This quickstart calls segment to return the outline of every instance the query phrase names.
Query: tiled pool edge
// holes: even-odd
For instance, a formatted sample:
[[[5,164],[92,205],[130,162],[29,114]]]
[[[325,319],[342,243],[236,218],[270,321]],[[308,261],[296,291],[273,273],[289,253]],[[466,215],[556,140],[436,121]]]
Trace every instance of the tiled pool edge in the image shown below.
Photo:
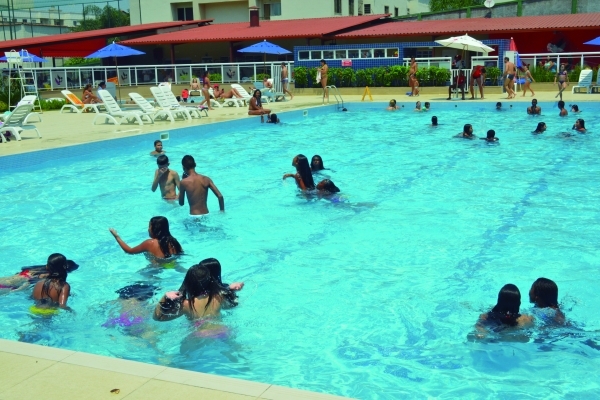
[[[52,365],[59,363],[68,364],[112,372],[123,375],[127,375],[181,385],[191,386],[218,391],[225,393],[248,396],[259,399],[306,399],[323,400],[346,399],[343,397],[295,389],[274,385],[215,375],[172,368],[122,359],[103,356],[87,353],[13,341],[0,338],[0,361],[6,353],[14,355],[52,362]],[[33,378],[39,371],[18,382],[0,388],[0,397],[4,398],[2,393],[21,383]],[[70,380],[77,380],[76,376],[70,376]],[[58,385],[61,379],[57,377],[56,381]],[[130,394],[135,392],[136,388]]]

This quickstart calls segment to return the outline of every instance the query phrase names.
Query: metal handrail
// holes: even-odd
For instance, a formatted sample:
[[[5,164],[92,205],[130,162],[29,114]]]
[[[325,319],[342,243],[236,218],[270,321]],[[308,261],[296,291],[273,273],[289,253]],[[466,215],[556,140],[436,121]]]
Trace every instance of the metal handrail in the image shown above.
[[[344,108],[344,102],[342,97],[338,89],[335,85],[329,85],[325,87],[330,91],[328,92],[333,93],[333,94],[336,101],[338,110],[342,108]],[[323,94],[323,102],[324,104],[325,91]],[[333,89],[334,89],[334,91],[330,90]],[[341,101],[341,106],[340,104]]]

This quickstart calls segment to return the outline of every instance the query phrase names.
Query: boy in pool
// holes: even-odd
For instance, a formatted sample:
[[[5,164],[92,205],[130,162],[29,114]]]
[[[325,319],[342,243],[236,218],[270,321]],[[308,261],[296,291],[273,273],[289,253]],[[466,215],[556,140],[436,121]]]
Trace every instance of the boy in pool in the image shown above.
[[[163,150],[163,145],[161,140],[155,140],[154,143],[154,151],[151,152],[150,155],[153,156],[157,157],[158,156],[166,153],[167,152]]]
[[[157,159],[158,168],[155,172],[155,174],[151,189],[154,192],[160,184],[161,193],[164,200],[174,200],[178,198],[177,191],[180,187],[180,179],[177,172],[169,169],[169,161],[167,155],[160,155]]]
[[[486,138],[481,138],[481,139],[491,143],[499,141],[499,138],[495,137],[495,131],[493,130],[489,130],[488,129]]]
[[[529,292],[529,296],[530,302],[534,304],[534,307],[542,309],[547,309],[550,313],[551,314],[546,313],[541,319],[548,319],[549,316],[554,322],[560,324],[565,324],[565,316],[559,308],[558,301],[558,288],[555,282],[549,279],[541,277],[534,282]]]

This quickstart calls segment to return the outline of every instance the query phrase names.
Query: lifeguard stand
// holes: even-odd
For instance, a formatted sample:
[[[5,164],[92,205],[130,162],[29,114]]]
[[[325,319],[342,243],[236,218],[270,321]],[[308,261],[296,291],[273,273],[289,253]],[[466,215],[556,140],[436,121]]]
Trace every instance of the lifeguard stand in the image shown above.
[[[12,50],[5,53],[6,59],[8,66],[8,71],[9,99],[9,110],[16,107],[10,105],[11,101],[10,95],[11,93],[10,87],[12,86],[12,81],[18,80],[21,91],[21,97],[32,95],[36,95],[36,100],[33,104],[33,111],[41,113],[42,112],[37,85],[35,71],[28,65],[32,63],[27,60],[31,60],[34,58],[25,50],[19,52]],[[16,76],[12,74],[16,71]]]

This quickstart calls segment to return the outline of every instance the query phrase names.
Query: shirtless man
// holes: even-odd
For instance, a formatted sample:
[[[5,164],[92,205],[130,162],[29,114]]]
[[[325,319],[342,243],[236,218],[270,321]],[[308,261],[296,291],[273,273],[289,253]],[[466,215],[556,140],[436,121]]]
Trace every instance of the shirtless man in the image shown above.
[[[152,185],[152,192],[156,191],[157,187],[160,186],[162,197],[166,200],[173,200],[177,199],[177,191],[180,187],[180,179],[177,172],[169,169],[169,161],[167,155],[160,155],[157,159],[158,168],[155,172],[154,179]]]
[[[533,98],[535,99],[532,99],[531,106],[530,105],[527,109],[527,114],[534,115],[541,115],[541,111],[542,111],[541,107],[537,105],[537,99]]]
[[[505,67],[503,77],[505,77],[504,87],[507,91],[508,95],[507,99],[513,98],[515,97],[515,93],[513,89],[514,85],[514,78],[516,74],[516,68],[514,63],[512,63],[508,57],[504,57]]]
[[[155,140],[154,143],[154,151],[153,151],[149,154],[152,156],[158,156],[166,153],[167,152],[163,150],[163,145],[161,140]]]
[[[179,203],[182,207],[185,203],[185,199],[186,193],[190,209],[190,215],[201,215],[209,213],[206,202],[209,187],[218,199],[220,210],[224,212],[224,198],[213,182],[209,177],[196,173],[195,169],[196,165],[194,158],[189,155],[185,155],[182,160],[182,166],[187,177],[181,181],[179,197]]]
[[[414,96],[418,95],[418,86],[416,74],[418,70],[418,65],[414,57],[411,57],[410,64],[409,72],[408,73],[409,85],[411,88],[411,95]]]
[[[318,72],[320,76],[320,82],[323,89],[323,101],[324,103],[326,97],[329,104],[329,95],[327,87],[328,67],[327,63],[323,58],[320,62],[322,66],[318,68]]]
[[[286,62],[282,62],[281,67],[281,79],[284,95],[287,93],[291,96],[291,99],[293,99],[293,95],[288,89],[288,81],[289,83],[288,74],[288,69],[285,63]]]

